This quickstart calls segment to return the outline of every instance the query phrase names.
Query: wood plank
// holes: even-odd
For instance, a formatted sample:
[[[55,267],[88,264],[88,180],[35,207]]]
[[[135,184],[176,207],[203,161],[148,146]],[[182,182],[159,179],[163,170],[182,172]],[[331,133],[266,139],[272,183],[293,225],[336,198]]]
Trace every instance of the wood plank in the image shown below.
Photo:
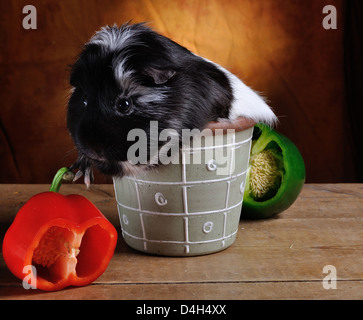
[[[290,218],[316,218],[355,217],[363,215],[363,184],[306,184],[299,197],[295,203],[279,217],[285,216],[287,213]],[[16,184],[12,185],[0,184],[0,223],[12,221],[19,209],[32,195],[49,190],[49,185],[44,184],[34,185],[22,185]],[[112,223],[119,225],[113,186],[112,184],[98,184],[92,185],[89,190],[82,184],[64,184],[61,189],[61,194],[68,194],[77,193],[83,195],[94,203]]]
[[[363,281],[338,281],[336,289],[324,289],[321,282],[316,282],[254,282],[232,283],[204,283],[160,284],[115,284],[111,286],[107,284],[95,284],[78,288],[70,288],[55,292],[44,292],[37,290],[25,290],[21,287],[7,287],[0,291],[0,299],[8,300],[12,299],[41,300],[53,299],[66,300],[94,299],[105,300],[121,299],[140,300],[216,300],[222,300],[265,299],[335,299],[355,299],[359,300],[363,299]],[[129,308],[127,311],[132,312]]]
[[[0,254],[0,299],[67,299],[71,295],[73,299],[89,298],[106,299],[171,299],[267,299],[271,298],[280,299],[290,298],[305,299],[361,299],[363,294],[362,286],[363,282],[363,188],[358,184],[322,185],[305,185],[300,197],[293,206],[275,218],[257,221],[241,221],[236,241],[231,247],[219,253],[205,256],[181,258],[173,257],[159,257],[140,253],[128,247],[120,235],[115,253],[105,273],[90,286],[69,289],[55,293],[46,293],[36,290],[28,291],[22,288],[20,280],[11,275]],[[2,239],[6,229],[20,206],[33,194],[46,190],[48,186],[42,185],[0,185],[0,235]],[[82,185],[69,184],[62,187],[62,193],[81,193],[96,204],[112,222],[119,225],[112,185],[96,185],[88,190]],[[338,290],[325,290],[322,286],[323,278],[327,275],[322,272],[325,265],[334,265],[337,271]]]
[[[363,278],[363,272],[361,267],[363,260],[361,239],[363,223],[340,223],[340,232],[330,233],[336,224],[326,226],[327,222],[319,221],[313,227],[307,228],[305,224],[295,222],[287,227],[288,222],[277,224],[277,220],[269,220],[262,222],[250,222],[251,230],[244,226],[238,236],[235,243],[229,248],[217,254],[195,257],[178,258],[174,257],[159,257],[140,253],[129,248],[120,237],[118,246],[106,272],[97,281],[108,283],[133,283],[184,282],[187,278],[188,282],[213,281],[284,281],[307,280],[321,280],[324,276],[322,272],[325,265],[334,265],[337,269],[339,279],[352,280]],[[5,265],[0,261],[1,276],[0,280],[4,283],[3,277],[9,279]],[[327,232],[322,231],[318,234],[321,223],[327,228]],[[20,281],[14,278],[12,282],[6,284],[16,284]],[[347,234],[348,240],[339,236]],[[348,231],[356,228],[356,233]],[[360,238],[354,234],[360,234]],[[333,238],[336,234],[339,238]]]
[[[287,215],[291,218],[301,218],[305,219],[312,218],[336,218],[343,217],[348,218],[363,217],[363,184],[307,184],[304,187],[299,197],[293,205],[281,215],[279,217]]]
[[[92,185],[88,190],[84,184],[74,183],[76,184],[63,184],[60,191],[63,195],[72,194],[79,194],[85,197],[94,203],[102,212],[115,226],[119,226],[119,221],[114,193],[114,189],[112,184],[108,184]],[[50,185],[44,184],[28,185],[14,184],[10,185],[4,184],[0,184],[0,223],[8,222],[12,221],[19,210],[33,195],[43,192],[48,191]]]

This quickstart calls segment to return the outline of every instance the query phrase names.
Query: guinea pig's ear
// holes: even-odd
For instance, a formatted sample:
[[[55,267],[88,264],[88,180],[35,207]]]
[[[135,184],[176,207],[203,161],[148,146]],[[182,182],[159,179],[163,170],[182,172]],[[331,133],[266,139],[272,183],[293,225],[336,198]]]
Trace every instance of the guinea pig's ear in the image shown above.
[[[175,75],[176,71],[171,69],[157,69],[152,67],[148,67],[144,69],[144,73],[148,76],[152,77],[154,81],[155,84],[163,84],[165,83]]]

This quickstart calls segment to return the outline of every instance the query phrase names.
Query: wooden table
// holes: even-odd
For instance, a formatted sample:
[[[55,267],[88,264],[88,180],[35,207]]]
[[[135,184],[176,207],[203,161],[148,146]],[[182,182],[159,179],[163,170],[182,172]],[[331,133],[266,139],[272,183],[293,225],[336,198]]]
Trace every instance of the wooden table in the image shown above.
[[[257,221],[241,221],[236,242],[224,251],[206,256],[182,258],[152,256],[140,253],[128,247],[120,236],[114,255],[105,273],[92,284],[84,287],[64,289],[58,292],[45,292],[38,290],[25,290],[20,280],[14,277],[8,270],[1,254],[0,259],[0,299],[188,299],[363,299],[363,184],[307,184],[304,188],[299,198],[293,206],[275,218]],[[47,190],[48,185],[0,185],[0,210],[1,240],[10,223],[23,203],[35,194]],[[64,184],[61,190],[63,194],[80,193],[95,203],[111,222],[120,230],[112,185],[93,185],[90,190],[79,184]],[[334,269],[323,270],[329,265],[336,269],[336,289],[325,289],[324,286],[334,285],[334,281],[323,278],[334,275]]]

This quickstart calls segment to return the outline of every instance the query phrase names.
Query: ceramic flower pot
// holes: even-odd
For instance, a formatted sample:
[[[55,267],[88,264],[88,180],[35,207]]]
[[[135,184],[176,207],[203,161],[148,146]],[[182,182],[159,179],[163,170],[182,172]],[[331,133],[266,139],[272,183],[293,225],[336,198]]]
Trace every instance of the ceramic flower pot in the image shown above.
[[[146,172],[139,176],[128,176],[114,179],[114,184],[118,210],[123,236],[127,244],[134,249],[152,254],[171,256],[188,256],[208,254],[225,249],[231,245],[235,240],[239,225],[246,175],[249,159],[254,122],[243,118],[239,118],[232,122],[214,122],[209,124],[208,128],[199,135],[200,139],[193,138],[191,144],[182,148],[176,157],[177,161]]]

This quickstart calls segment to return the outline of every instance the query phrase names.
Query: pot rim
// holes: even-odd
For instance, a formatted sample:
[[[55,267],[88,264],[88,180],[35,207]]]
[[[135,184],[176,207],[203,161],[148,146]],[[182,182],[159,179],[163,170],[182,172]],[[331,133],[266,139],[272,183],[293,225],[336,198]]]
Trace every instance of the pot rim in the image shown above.
[[[252,119],[251,119],[243,117],[239,117],[233,120],[223,119],[219,121],[212,121],[208,123],[206,127],[207,129],[211,129],[214,133],[216,129],[223,129],[223,132],[226,133],[227,129],[233,129],[237,132],[245,130],[250,128],[254,126],[257,122]]]

